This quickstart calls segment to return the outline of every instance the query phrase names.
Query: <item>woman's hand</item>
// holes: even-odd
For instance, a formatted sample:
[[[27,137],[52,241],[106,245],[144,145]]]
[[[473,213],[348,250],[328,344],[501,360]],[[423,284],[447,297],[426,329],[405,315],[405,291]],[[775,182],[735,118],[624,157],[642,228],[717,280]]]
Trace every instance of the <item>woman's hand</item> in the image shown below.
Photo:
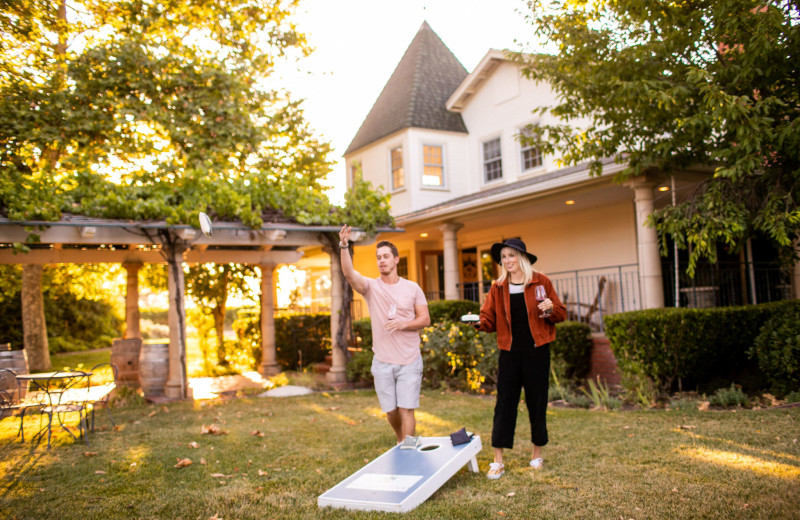
[[[546,299],[539,303],[538,306],[539,310],[543,312],[544,313],[549,313],[553,308],[553,303],[551,299],[547,298]]]

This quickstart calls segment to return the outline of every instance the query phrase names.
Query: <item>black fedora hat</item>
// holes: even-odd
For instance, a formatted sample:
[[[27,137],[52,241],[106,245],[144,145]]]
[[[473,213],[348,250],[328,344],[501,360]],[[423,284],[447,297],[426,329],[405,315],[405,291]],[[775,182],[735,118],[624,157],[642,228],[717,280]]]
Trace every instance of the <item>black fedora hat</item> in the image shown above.
[[[491,253],[492,257],[497,264],[501,264],[501,253],[502,249],[507,247],[518,251],[527,256],[531,264],[534,264],[537,260],[536,256],[527,252],[526,245],[522,240],[514,238],[510,238],[501,243],[496,243],[491,246]]]

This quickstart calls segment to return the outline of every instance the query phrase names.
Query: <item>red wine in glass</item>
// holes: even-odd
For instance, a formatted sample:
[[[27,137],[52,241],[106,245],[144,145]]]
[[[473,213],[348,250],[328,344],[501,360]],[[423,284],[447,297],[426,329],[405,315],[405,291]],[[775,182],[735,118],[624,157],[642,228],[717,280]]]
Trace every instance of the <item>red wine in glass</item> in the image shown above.
[[[544,286],[538,284],[535,288],[535,294],[536,300],[540,303],[547,299],[547,295]],[[538,316],[541,318],[545,318],[550,316],[550,310],[548,309]]]

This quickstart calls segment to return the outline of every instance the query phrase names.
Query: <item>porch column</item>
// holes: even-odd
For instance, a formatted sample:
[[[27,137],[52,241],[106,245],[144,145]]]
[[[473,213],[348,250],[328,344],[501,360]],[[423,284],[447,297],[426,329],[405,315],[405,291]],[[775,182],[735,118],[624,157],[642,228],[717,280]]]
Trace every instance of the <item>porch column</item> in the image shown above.
[[[185,285],[183,269],[183,258],[184,248],[176,246],[171,251],[174,256],[168,261],[168,295],[169,301],[168,316],[169,338],[168,370],[167,379],[164,391],[167,398],[172,399],[183,399],[187,397],[188,384],[186,371],[185,340],[186,336],[184,299],[185,293]],[[164,248],[165,254],[170,254],[169,248]]]
[[[654,212],[654,199],[653,190],[656,184],[644,178],[635,178],[627,184],[635,191],[635,204],[637,231],[638,257],[638,264],[642,295],[642,308],[662,308],[664,304],[664,298],[661,266],[657,234],[655,228],[646,225],[648,217]]]
[[[265,377],[273,376],[278,374],[282,371],[277,361],[275,338],[274,311],[274,288],[273,277],[275,264],[267,263],[259,265],[261,272],[261,296],[260,300],[261,318],[261,332],[262,360],[260,368],[260,373]]]
[[[330,383],[346,383],[346,357],[345,350],[348,346],[344,345],[340,346],[335,344],[338,333],[340,315],[342,311],[342,302],[344,290],[342,278],[340,251],[331,249],[327,247],[323,250],[330,255],[331,286],[330,292],[331,302],[330,322],[332,345],[332,365],[326,375],[326,380]]]
[[[140,322],[140,312],[138,300],[139,299],[138,282],[138,273],[143,264],[140,263],[125,262],[121,265],[127,272],[126,305],[126,326],[124,339],[141,339]]]
[[[459,279],[458,253],[457,240],[457,231],[462,228],[464,224],[449,222],[438,227],[443,233],[443,251],[444,273],[444,296],[445,300],[454,300],[459,299],[458,285]]]

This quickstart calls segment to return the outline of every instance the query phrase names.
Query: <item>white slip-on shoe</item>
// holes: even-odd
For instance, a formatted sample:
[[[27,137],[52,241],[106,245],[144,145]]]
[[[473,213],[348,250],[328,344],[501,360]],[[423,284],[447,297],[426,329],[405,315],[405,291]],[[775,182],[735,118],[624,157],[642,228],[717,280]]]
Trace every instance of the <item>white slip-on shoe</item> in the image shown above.
[[[537,458],[530,461],[530,466],[535,469],[541,469],[543,466],[543,460],[540,456],[540,458]]]
[[[504,471],[504,464],[500,463],[492,462],[490,464],[490,468],[487,474],[487,478],[492,479],[499,479],[503,475]]]

